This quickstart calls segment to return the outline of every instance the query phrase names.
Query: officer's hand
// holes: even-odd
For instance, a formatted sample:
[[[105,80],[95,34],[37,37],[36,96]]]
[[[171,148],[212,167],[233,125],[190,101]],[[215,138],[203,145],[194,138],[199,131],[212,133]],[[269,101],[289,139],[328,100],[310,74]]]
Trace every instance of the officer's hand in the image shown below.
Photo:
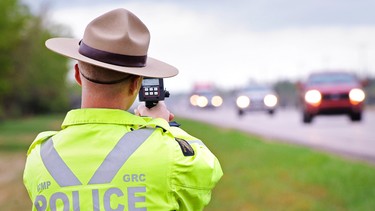
[[[148,116],[154,118],[162,118],[166,120],[167,121],[172,121],[174,118],[174,114],[171,113],[167,108],[164,102],[163,101],[159,101],[157,105],[151,108],[150,109],[145,106],[144,103],[140,104],[137,109],[134,110],[134,113],[139,116]]]

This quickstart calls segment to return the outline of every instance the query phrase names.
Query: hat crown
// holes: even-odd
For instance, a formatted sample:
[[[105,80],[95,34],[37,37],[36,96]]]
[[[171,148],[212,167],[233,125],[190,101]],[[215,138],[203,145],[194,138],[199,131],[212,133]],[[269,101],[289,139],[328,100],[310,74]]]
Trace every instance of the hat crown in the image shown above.
[[[121,8],[110,11],[100,16],[89,23],[85,30],[84,35],[82,40],[74,38],[52,38],[47,40],[45,44],[51,50],[64,56],[80,61],[84,62],[110,70],[148,77],[161,78],[165,78],[174,76],[178,74],[177,68],[156,59],[152,58],[147,55],[150,41],[150,32],[141,20],[132,13],[125,9]]]
[[[123,8],[119,9],[113,10],[100,16],[89,23],[86,27],[82,41],[87,45],[91,47],[99,50],[117,54],[132,56],[146,56],[150,41],[150,35],[149,31],[142,21],[132,13],[129,11]]]

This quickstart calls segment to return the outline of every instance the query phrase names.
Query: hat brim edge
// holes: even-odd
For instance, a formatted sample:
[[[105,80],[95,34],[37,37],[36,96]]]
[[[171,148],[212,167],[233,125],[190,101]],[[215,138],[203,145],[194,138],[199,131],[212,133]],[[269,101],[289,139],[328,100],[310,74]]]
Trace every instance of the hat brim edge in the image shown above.
[[[52,51],[59,54],[69,58],[88,63],[93,65],[120,72],[136,75],[147,77],[162,78],[167,78],[175,76],[178,74],[178,69],[173,66],[166,63],[150,57],[147,57],[146,67],[127,67],[110,64],[98,61],[85,56],[79,53],[79,44],[80,40],[73,38],[59,38],[54,38],[48,39],[45,43],[46,47]]]

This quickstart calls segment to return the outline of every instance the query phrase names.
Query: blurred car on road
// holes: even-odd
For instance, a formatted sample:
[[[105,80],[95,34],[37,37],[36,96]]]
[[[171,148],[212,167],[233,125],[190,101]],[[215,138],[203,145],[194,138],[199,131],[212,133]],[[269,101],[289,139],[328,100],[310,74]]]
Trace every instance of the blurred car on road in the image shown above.
[[[274,114],[278,104],[278,97],[276,93],[271,86],[255,84],[251,84],[237,91],[236,104],[239,116],[245,115],[245,112],[252,111],[265,111],[272,115]]]
[[[190,96],[190,105],[194,107],[201,108],[217,108],[223,105],[223,99],[219,92],[214,85],[213,85],[209,83],[204,83],[202,84],[195,84],[193,88],[193,90]]]
[[[363,87],[364,83],[353,74],[349,72],[339,71],[328,71],[324,72],[311,73],[305,82],[298,85],[300,92],[300,98],[302,110],[302,117],[303,123],[311,123],[314,117],[318,115],[336,115],[345,114],[349,116],[352,121],[361,121],[363,108],[364,107],[365,93]]]

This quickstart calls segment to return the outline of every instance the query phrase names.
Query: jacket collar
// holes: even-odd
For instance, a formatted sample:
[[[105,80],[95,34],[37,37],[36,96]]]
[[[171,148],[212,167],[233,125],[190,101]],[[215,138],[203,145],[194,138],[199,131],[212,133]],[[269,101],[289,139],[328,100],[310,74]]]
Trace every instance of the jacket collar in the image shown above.
[[[143,125],[150,121],[150,117],[140,117],[123,110],[115,109],[91,108],[86,109],[77,109],[69,111],[66,116],[62,124],[62,129],[66,128],[66,127],[74,125],[87,124],[109,124],[132,125]]]

